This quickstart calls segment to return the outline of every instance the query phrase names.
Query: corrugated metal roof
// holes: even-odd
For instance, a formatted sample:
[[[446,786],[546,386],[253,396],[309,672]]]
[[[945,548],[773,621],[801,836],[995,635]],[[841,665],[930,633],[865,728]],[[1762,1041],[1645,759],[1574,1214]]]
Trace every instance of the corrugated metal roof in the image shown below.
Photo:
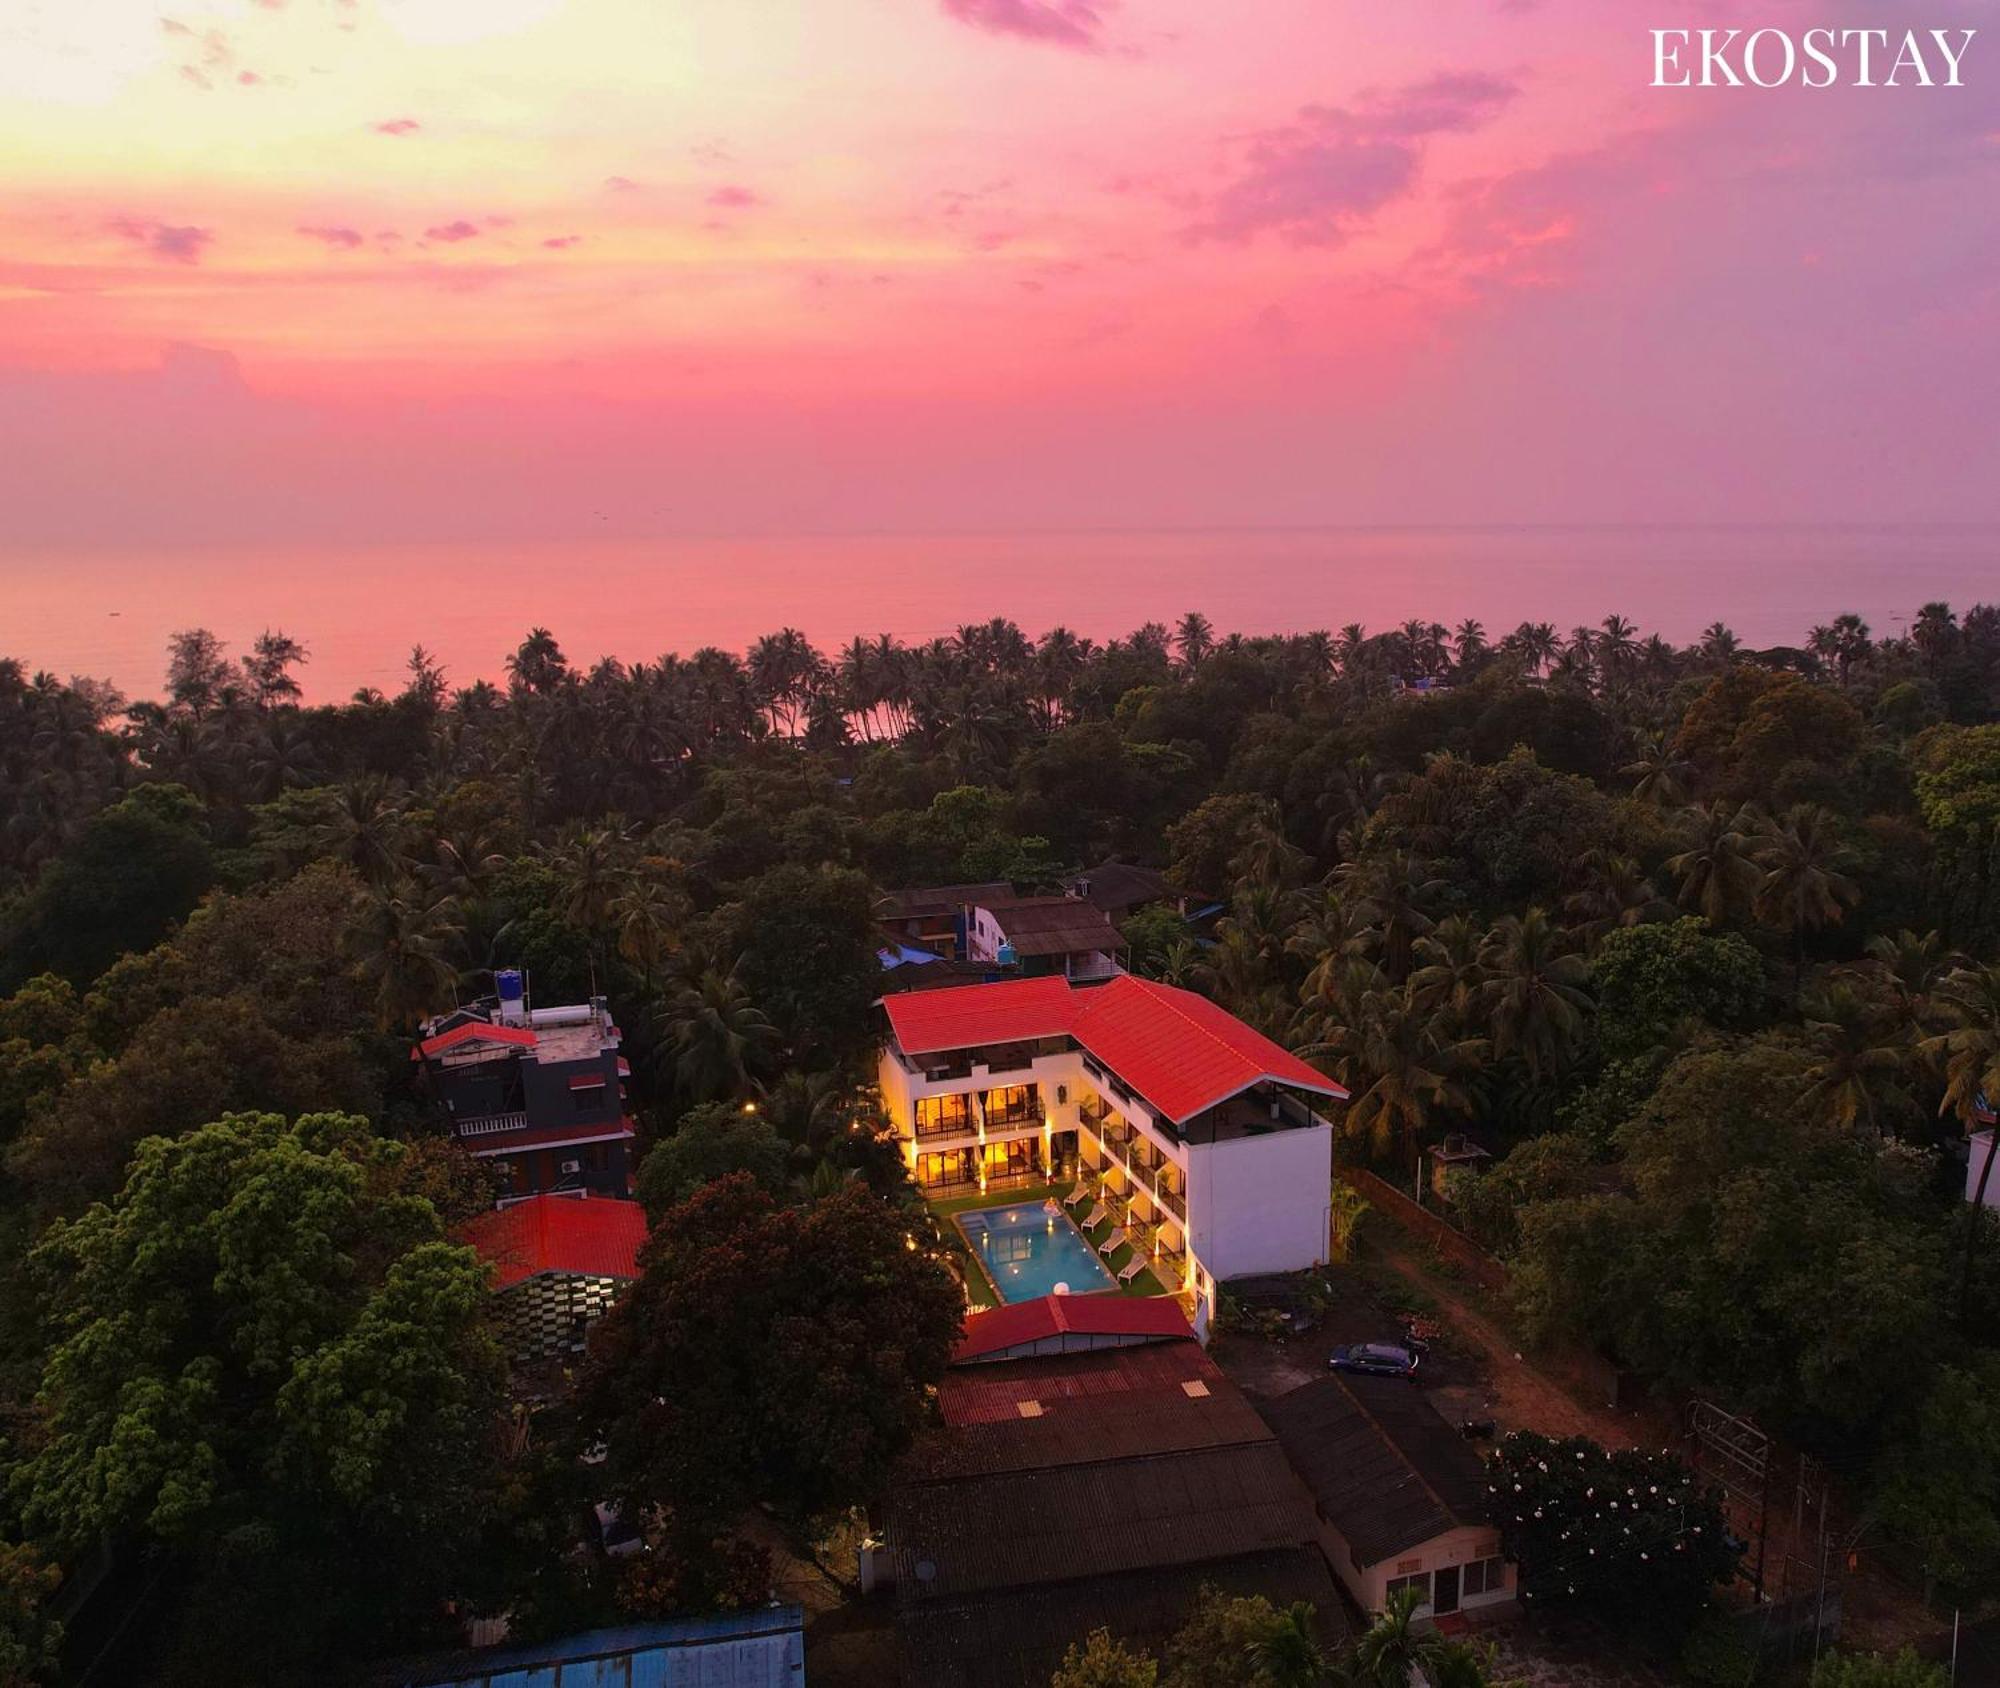
[[[928,1602],[898,1616],[906,1683],[924,1688],[1014,1688],[1048,1682],[1070,1647],[1101,1626],[1134,1647],[1157,1654],[1186,1620],[1203,1587],[1211,1586],[1227,1597],[1263,1595],[1281,1609],[1303,1600],[1313,1606],[1321,1648],[1329,1657],[1340,1653],[1349,1637],[1344,1608],[1322,1555],[1316,1547],[1293,1548],[1179,1567],[1160,1567],[1096,1576],[1074,1582]]]
[[[638,1203],[601,1197],[541,1194],[479,1216],[462,1227],[460,1236],[494,1267],[494,1289],[501,1292],[543,1272],[630,1280],[639,1277],[638,1255],[648,1233],[644,1212]]]
[[[1377,1564],[1459,1526],[1487,1522],[1482,1461],[1410,1380],[1335,1374],[1266,1401],[1263,1412],[1319,1508],[1363,1564]]]
[[[1117,1291],[1076,1295],[1052,1295],[969,1314],[953,1360],[958,1363],[1065,1334],[1192,1339],[1195,1333],[1176,1302],[1169,1298],[1129,1296]]]
[[[526,1027],[516,1027],[477,1021],[459,1025],[421,1042],[413,1053],[425,1057],[432,1057],[469,1042],[489,1042],[498,1045],[526,1048],[534,1048],[538,1041],[536,1032]]]
[[[1068,954],[1084,951],[1114,951],[1124,942],[1108,917],[1091,903],[1068,895],[1018,900],[989,910],[1006,940],[1020,956]]]
[[[1346,1089],[1198,994],[1122,974],[1100,985],[1074,990],[1064,978],[1048,977],[972,986],[883,1000],[900,1048],[912,1056],[1068,1034],[1165,1117],[1180,1122],[1266,1078],[1344,1100]]]
[[[446,1673],[404,1677],[407,1688],[797,1688],[804,1680],[803,1611],[794,1605],[697,1619],[633,1625],[588,1632],[529,1647],[503,1649],[475,1656]]]

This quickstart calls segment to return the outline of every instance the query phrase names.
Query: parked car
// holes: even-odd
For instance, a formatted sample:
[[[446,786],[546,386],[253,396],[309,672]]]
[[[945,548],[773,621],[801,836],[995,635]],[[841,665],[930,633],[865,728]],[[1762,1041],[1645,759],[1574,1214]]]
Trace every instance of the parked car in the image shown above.
[[[1329,1360],[1330,1369],[1376,1376],[1412,1377],[1419,1367],[1421,1354],[1412,1347],[1388,1343],[1365,1343],[1336,1347]]]

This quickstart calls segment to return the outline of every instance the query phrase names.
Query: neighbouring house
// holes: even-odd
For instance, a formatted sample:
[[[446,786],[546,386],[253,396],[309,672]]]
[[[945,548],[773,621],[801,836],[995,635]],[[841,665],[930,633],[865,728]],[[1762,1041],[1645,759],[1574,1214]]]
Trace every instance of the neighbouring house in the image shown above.
[[[1358,1606],[1369,1614],[1382,1610],[1390,1594],[1408,1586],[1421,1592],[1421,1612],[1432,1617],[1505,1605],[1515,1599],[1515,1569],[1501,1554],[1499,1531],[1486,1504],[1484,1467],[1479,1456],[1410,1380],[1339,1373],[1266,1401],[1261,1409],[1314,1500],[1325,1557]]]
[[[454,1136],[473,1154],[502,1168],[510,1192],[517,1195],[578,1188],[621,1197],[629,1192],[630,1152],[634,1134],[624,1089],[630,1068],[620,1053],[620,1034],[603,997],[582,1005],[530,1009],[520,972],[496,971],[497,996],[425,1022],[411,1058],[421,1065],[425,1085]]]
[[[969,910],[976,905],[994,906],[1015,900],[1013,887],[1004,881],[906,889],[889,892],[875,903],[875,919],[898,945],[926,951],[944,960],[968,960],[967,927]]]
[[[637,1202],[566,1192],[543,1194],[509,1202],[463,1226],[458,1235],[492,1267],[492,1282],[509,1353],[526,1362],[580,1349],[584,1331],[639,1274],[638,1256],[647,1234],[645,1214]]]
[[[1137,910],[1157,904],[1167,904],[1182,910],[1186,901],[1170,889],[1164,874],[1158,869],[1111,859],[1061,881],[1066,895],[1089,902],[1114,922],[1122,922]]]
[[[1103,980],[1121,972],[1127,951],[1121,934],[1102,910],[1080,898],[1058,895],[976,904],[970,907],[966,932],[968,961],[1017,968],[1023,976],[1059,975],[1077,981]]]
[[[973,1316],[938,1394],[941,1427],[918,1438],[891,1488],[883,1550],[869,1562],[873,1579],[892,1581],[904,1681],[928,1688],[1011,1688],[1048,1681],[1069,1646],[1100,1626],[1132,1644],[1157,1651],[1184,1620],[1205,1584],[1229,1595],[1263,1594],[1279,1606],[1310,1601],[1329,1654],[1348,1637],[1340,1596],[1320,1552],[1311,1504],[1267,1425],[1202,1350],[1185,1318],[1170,1300],[1107,1296],[1049,1298],[1092,1329],[1059,1333],[1056,1311],[1030,1302]],[[1067,1350],[1018,1353],[1029,1325],[1087,1343]]]
[[[535,1645],[470,1653],[417,1673],[402,1672],[379,1679],[398,1688],[697,1688],[800,1688],[806,1679],[802,1607],[775,1605],[752,1611],[673,1621],[639,1623],[574,1635]]]
[[[1216,1282],[1237,1276],[1306,1269],[1328,1260],[1333,1126],[1311,1105],[1319,1099],[1345,1100],[1344,1088],[1201,996],[1124,974],[1081,988],[1056,976],[885,996],[885,1041],[877,1068],[881,1101],[914,1179],[929,1196],[946,1196],[1018,1188],[1060,1173],[1085,1178],[1149,1259],[1156,1279],[1211,1306]]]

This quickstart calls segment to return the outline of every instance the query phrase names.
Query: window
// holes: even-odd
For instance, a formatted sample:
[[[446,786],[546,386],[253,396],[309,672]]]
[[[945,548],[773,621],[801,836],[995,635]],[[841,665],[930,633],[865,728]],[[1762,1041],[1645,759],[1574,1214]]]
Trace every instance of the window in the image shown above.
[[[1495,1557],[1469,1562],[1463,1566],[1462,1591],[1467,1597],[1504,1591],[1506,1579],[1506,1562],[1503,1558]]]
[[[574,1110],[580,1113],[597,1111],[604,1106],[607,1088],[603,1082],[594,1085],[574,1087],[570,1091]]]
[[[972,1131],[972,1122],[969,1098],[963,1093],[917,1099],[914,1110],[915,1128],[918,1136],[933,1136]]]
[[[1385,1595],[1391,1597],[1407,1587],[1418,1590],[1421,1604],[1429,1604],[1431,1599],[1431,1572],[1421,1572],[1416,1574],[1391,1578],[1385,1586]]]

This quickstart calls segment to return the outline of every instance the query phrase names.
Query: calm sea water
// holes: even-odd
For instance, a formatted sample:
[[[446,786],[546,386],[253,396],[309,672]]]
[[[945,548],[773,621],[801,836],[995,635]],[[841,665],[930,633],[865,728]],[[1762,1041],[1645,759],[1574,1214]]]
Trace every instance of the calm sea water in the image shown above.
[[[642,542],[0,555],[0,653],[60,673],[107,677],[133,696],[157,693],[170,631],[204,624],[238,649],[264,627],[283,628],[309,645],[308,697],[341,698],[362,684],[393,691],[412,643],[441,656],[454,682],[493,677],[530,625],[550,626],[574,661],[650,659],[711,644],[734,647],[789,623],[831,649],[858,633],[919,641],[1000,614],[1036,634],[1057,623],[1099,639],[1199,608],[1219,629],[1263,633],[1477,617],[1494,636],[1528,618],[1565,629],[1616,612],[1682,642],[1719,617],[1752,644],[1800,642],[1812,624],[1852,609],[1883,633],[1897,631],[1923,601],[2000,598],[2000,525],[1939,527],[1417,528],[655,539]]]

